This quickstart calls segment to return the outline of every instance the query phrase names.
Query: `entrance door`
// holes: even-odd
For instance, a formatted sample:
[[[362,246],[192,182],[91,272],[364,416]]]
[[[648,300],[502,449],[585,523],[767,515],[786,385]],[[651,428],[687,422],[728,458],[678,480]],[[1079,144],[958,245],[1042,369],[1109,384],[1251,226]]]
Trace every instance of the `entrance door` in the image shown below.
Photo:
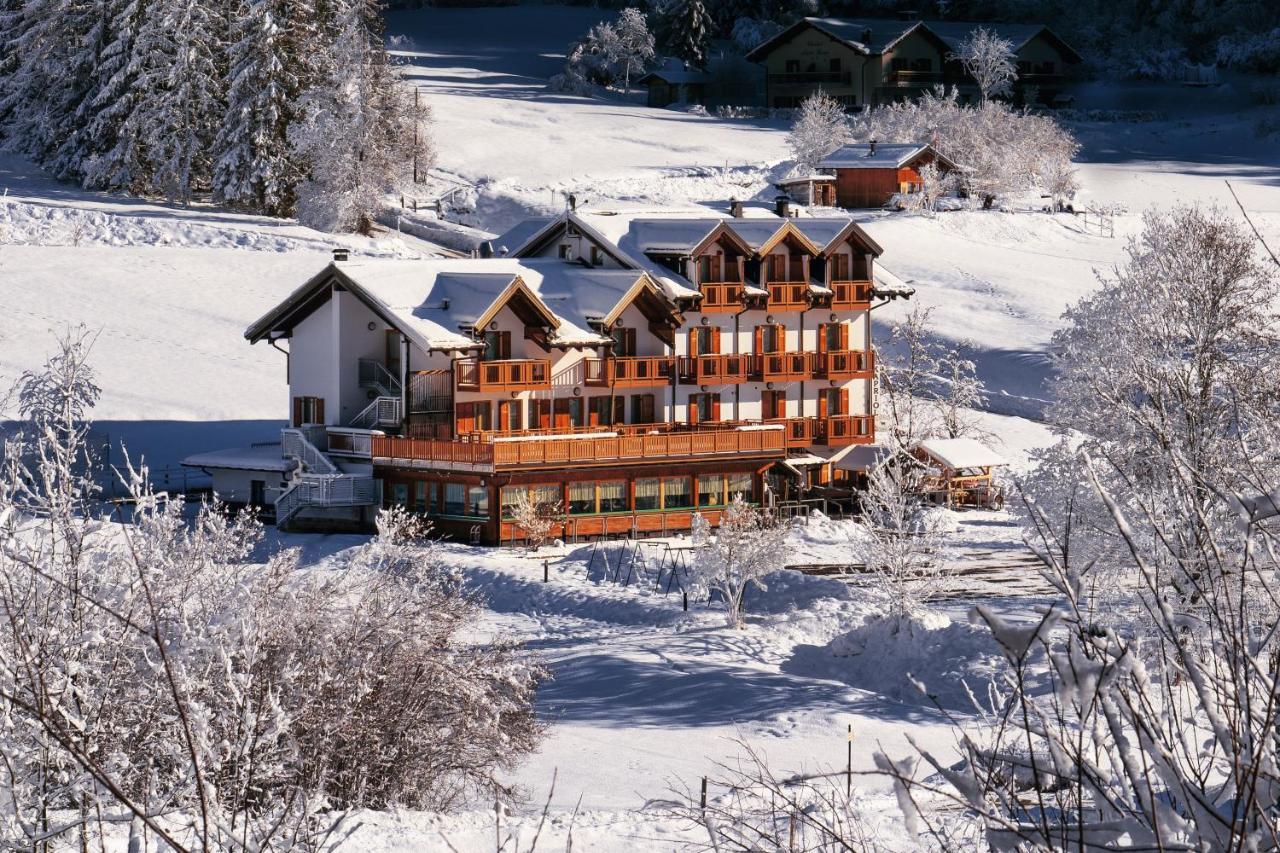
[[[261,480],[250,480],[250,490],[249,505],[256,507],[262,507],[266,505],[265,490],[265,481]]]

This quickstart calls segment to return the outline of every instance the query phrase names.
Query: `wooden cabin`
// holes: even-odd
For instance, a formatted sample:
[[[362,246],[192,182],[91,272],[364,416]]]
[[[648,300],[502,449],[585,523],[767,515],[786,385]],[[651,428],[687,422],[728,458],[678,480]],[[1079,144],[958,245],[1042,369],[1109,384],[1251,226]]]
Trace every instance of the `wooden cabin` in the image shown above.
[[[965,506],[995,508],[1003,505],[1003,495],[994,480],[996,470],[1008,466],[1007,461],[978,441],[970,438],[953,438],[949,439],[931,439],[919,442],[912,455],[926,466],[925,493],[935,503],[947,506]]]
[[[932,162],[944,173],[956,170],[956,165],[928,144],[912,143],[880,143],[872,141],[865,143],[852,143],[841,147],[821,160],[817,167],[834,175],[836,202],[842,208],[877,208],[889,203],[895,195],[918,192],[924,189],[919,169]]]
[[[814,173],[808,175],[796,176],[779,180],[775,186],[798,204],[817,207],[835,207],[837,203],[837,180],[835,175],[829,174]]]
[[[706,104],[706,92],[710,77],[704,72],[682,69],[663,69],[652,70],[638,80],[638,84],[647,88],[647,105],[651,107],[665,107],[675,103]]]

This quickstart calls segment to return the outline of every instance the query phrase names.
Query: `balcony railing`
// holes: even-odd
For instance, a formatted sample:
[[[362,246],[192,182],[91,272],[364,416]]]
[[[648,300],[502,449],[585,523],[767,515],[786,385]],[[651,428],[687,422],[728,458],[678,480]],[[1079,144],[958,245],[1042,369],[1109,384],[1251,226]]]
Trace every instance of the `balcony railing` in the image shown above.
[[[738,282],[720,282],[716,283],[704,283],[700,285],[700,290],[703,296],[700,308],[703,313],[715,313],[734,312],[742,309],[742,284]]]
[[[887,83],[907,86],[932,84],[948,82],[962,82],[962,80],[951,75],[935,71],[919,71],[904,69],[890,71],[886,76]]]
[[[455,362],[456,388],[461,391],[498,391],[549,390],[551,386],[551,360],[513,360],[479,361],[468,359]]]
[[[770,83],[779,84],[801,84],[828,83],[850,85],[852,80],[851,72],[831,71],[814,71],[810,72],[796,72],[774,73],[768,75]]]
[[[812,445],[816,424],[816,419],[808,417],[796,417],[792,418],[768,419],[767,423],[783,425],[787,447],[806,447]]]
[[[755,357],[755,369],[752,373],[762,381],[793,381],[813,378],[817,354],[808,352],[782,352],[759,355]]]
[[[874,353],[867,351],[830,351],[819,354],[817,364],[817,377],[835,380],[843,379],[870,378],[874,371]]]
[[[374,435],[371,439],[373,459],[379,464],[425,465],[457,469],[488,471],[504,469],[624,462],[678,461],[707,458],[780,457],[785,451],[787,442],[784,429],[745,429],[721,425],[694,427],[653,426],[612,431],[607,427],[584,433],[563,432],[504,436],[487,433],[473,440],[444,441]]]
[[[684,384],[737,384],[751,380],[752,371],[752,357],[747,355],[704,355],[679,358],[679,381]]]
[[[593,387],[641,387],[662,385],[670,382],[675,369],[675,359],[671,357],[621,357],[605,359],[586,359],[584,366],[584,384]]]
[[[833,302],[833,308],[865,308],[869,306],[871,297],[872,285],[870,281],[833,281],[831,287],[834,293]]]
[[[875,439],[875,428],[874,417],[869,415],[838,415],[816,419],[815,443],[831,446],[842,446],[852,444],[872,443]]]
[[[808,282],[798,281],[790,281],[786,282],[771,282],[766,285],[769,295],[769,308],[773,310],[805,310],[808,306]]]

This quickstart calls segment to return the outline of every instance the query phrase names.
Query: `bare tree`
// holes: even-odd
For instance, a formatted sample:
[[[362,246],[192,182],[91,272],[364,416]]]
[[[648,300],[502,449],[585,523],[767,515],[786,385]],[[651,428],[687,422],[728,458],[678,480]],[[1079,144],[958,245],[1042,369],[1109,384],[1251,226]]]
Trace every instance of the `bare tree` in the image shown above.
[[[880,403],[890,427],[889,431],[895,448],[908,450],[931,433],[934,412],[929,403],[937,371],[937,362],[929,326],[932,309],[916,304],[905,318],[894,324],[890,335],[894,350],[892,357],[877,360],[881,391]]]
[[[932,396],[938,416],[939,431],[943,437],[952,438],[985,435],[985,431],[980,428],[976,412],[986,400],[985,383],[978,377],[976,364],[967,354],[973,347],[967,342],[946,347],[936,359],[940,383]]]
[[[984,27],[978,27],[962,42],[958,51],[952,58],[959,60],[978,86],[984,103],[994,97],[1009,92],[1017,76],[1014,45],[1009,40],[1002,38],[995,32]]]
[[[536,551],[548,540],[552,533],[565,520],[561,502],[538,501],[528,490],[521,490],[510,510],[510,519],[524,534],[529,550]]]
[[[695,589],[718,592],[726,602],[728,626],[740,629],[745,626],[744,596],[751,586],[765,591],[764,576],[782,568],[785,528],[775,524],[765,511],[746,502],[741,495],[735,495],[722,512],[720,524],[713,534],[709,520],[700,513],[694,514],[692,541],[699,546],[689,571],[689,577]]]

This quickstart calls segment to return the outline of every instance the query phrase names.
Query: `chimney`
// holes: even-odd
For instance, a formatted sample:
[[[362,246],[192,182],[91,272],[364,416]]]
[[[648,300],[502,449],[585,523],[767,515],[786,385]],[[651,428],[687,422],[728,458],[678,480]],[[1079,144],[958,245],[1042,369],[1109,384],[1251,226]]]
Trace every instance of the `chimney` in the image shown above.
[[[744,212],[744,203],[736,198],[730,198],[730,215],[734,218],[743,218]]]
[[[480,242],[478,249],[480,258],[490,258],[494,257],[494,248],[492,242],[488,240]]]
[[[869,149],[868,156],[870,157],[876,155],[876,150],[877,142],[874,138],[869,140]]]
[[[872,43],[873,34],[871,28],[867,27],[862,30],[861,37],[861,42],[864,46],[868,46]]]
[[[332,258],[334,262],[343,262],[349,260],[349,248],[334,248],[332,252]]]
[[[449,310],[451,303],[450,299],[444,298],[441,302],[441,310]]]
[[[790,217],[791,213],[790,205],[792,201],[788,194],[780,194],[775,199],[775,211],[778,216],[784,218]]]
[[[568,206],[570,211],[575,213],[577,202],[576,195],[572,193],[567,195]]]

